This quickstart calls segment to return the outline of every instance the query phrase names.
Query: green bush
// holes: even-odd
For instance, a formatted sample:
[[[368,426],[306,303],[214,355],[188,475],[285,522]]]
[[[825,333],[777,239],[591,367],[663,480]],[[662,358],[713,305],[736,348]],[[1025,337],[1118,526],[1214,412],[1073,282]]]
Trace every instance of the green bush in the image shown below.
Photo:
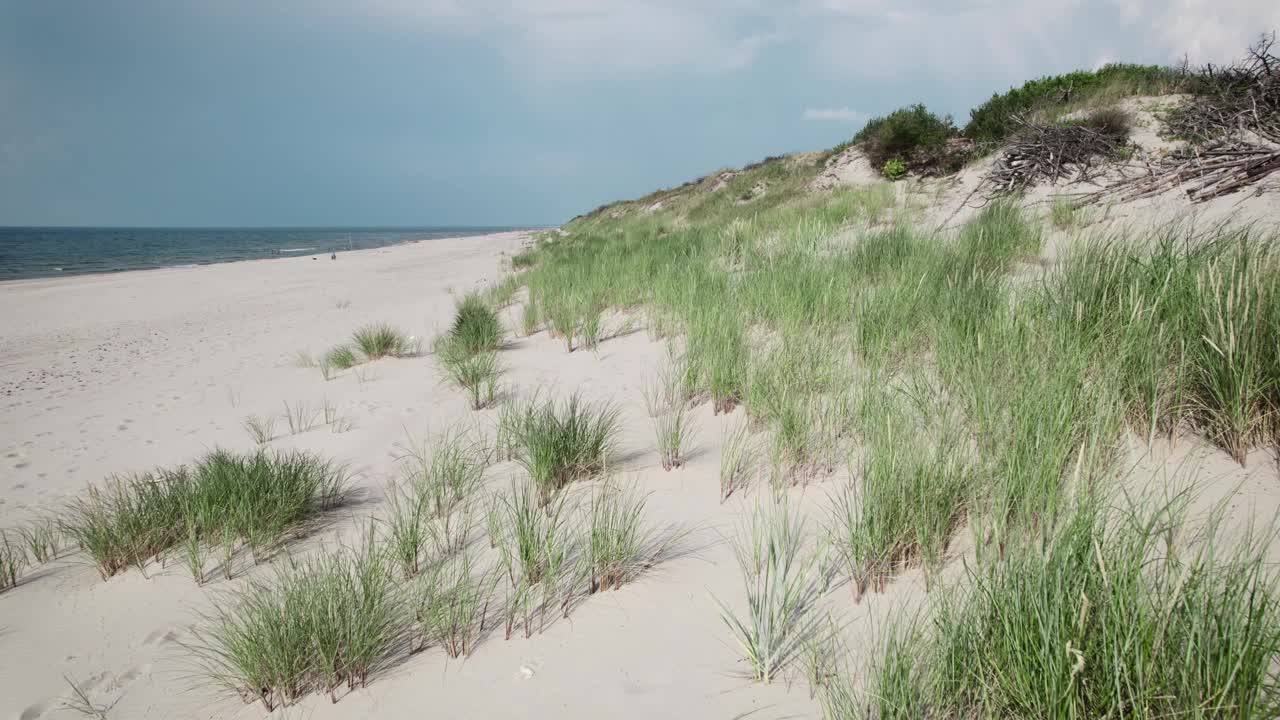
[[[958,133],[950,117],[940,117],[929,111],[922,103],[895,110],[887,116],[874,118],[855,136],[854,141],[861,144],[872,165],[888,171],[888,163],[895,160],[903,164],[905,169],[933,170],[946,163],[940,162],[947,156],[947,141]]]
[[[886,162],[882,171],[885,176],[891,180],[895,180],[899,179],[905,175],[907,171],[906,165],[901,158],[895,157]]]
[[[1029,115],[1052,108],[1064,108],[1102,96],[1113,98],[1145,94],[1163,94],[1180,90],[1186,81],[1183,73],[1171,68],[1151,65],[1111,64],[1094,71],[1079,71],[1031,80],[1002,94],[994,94],[990,99],[971,111],[971,117],[963,132],[965,137],[978,142],[998,142],[1010,136],[1016,128],[1009,118],[1013,115]]]

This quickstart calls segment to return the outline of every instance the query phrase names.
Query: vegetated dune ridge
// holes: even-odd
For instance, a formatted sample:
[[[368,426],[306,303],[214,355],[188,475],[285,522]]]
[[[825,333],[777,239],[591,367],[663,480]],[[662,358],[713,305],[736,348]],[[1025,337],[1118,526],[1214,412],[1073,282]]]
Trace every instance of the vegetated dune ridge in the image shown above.
[[[229,574],[212,521],[176,510],[207,565],[194,573],[179,537],[146,540],[173,545],[105,578],[84,550],[28,565],[0,598],[0,714],[18,718],[58,717],[86,704],[112,718],[212,718],[289,717],[651,717],[753,717],[1092,716],[1119,706],[1136,716],[1272,717],[1277,634],[1274,519],[1280,510],[1276,410],[1280,195],[1272,182],[1192,205],[1179,188],[1142,200],[1069,201],[1123,177],[1123,166],[1172,151],[1152,107],[1185,97],[1108,97],[1133,115],[1132,147],[1090,183],[1034,183],[1022,194],[989,201],[981,188],[995,156],[970,160],[959,172],[886,181],[860,147],[780,158],[600,209],[549,233],[496,235],[345,254],[336,262],[303,258],[3,285],[4,467],[0,521],[10,539],[43,515],[60,514],[108,476],[190,465],[211,449],[312,452],[346,466],[352,494],[266,539],[231,535]],[[373,655],[366,684],[358,669],[316,666],[290,675],[295,686],[251,686],[218,660],[217,608],[238,609],[256,582],[274,599],[312,573],[275,578],[294,562],[341,556],[372,541],[384,550],[403,548],[403,508],[428,484],[422,531],[448,536],[411,555],[387,559],[395,628]],[[557,461],[546,419],[576,395],[586,416],[615,427],[611,452]],[[388,358],[329,352],[371,322],[391,324]],[[531,524],[559,516],[562,544],[513,530],[521,498],[531,499]],[[454,305],[473,291],[480,307],[498,308],[501,338],[493,343],[482,315],[462,323]],[[612,575],[600,572],[590,530],[619,549]],[[642,519],[646,542],[627,543],[611,508]],[[467,616],[460,587],[486,598]],[[629,491],[646,506],[608,505]]]

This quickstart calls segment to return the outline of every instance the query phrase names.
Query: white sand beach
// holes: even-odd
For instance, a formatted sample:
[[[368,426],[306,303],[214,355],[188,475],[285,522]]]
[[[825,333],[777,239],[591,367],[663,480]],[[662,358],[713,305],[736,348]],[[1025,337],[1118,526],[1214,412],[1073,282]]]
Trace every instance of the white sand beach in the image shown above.
[[[306,552],[358,534],[362,518],[377,512],[383,484],[397,476],[397,449],[459,421],[491,422],[493,411],[471,413],[461,393],[444,383],[432,356],[384,359],[324,381],[317,369],[296,366],[297,351],[321,352],[367,321],[387,321],[425,339],[447,327],[456,295],[498,279],[502,258],[521,247],[523,234],[506,233],[340,254],[337,261],[307,257],[0,284],[4,400],[0,527],[58,508],[103,478],[189,462],[215,446],[247,451],[254,446],[241,424],[248,415],[283,415],[285,403],[331,404],[353,427],[339,434],[326,424],[292,437],[278,418],[272,447],[309,449],[347,464],[369,502],[342,510],[343,518],[289,552]],[[617,592],[596,595],[571,616],[530,639],[492,637],[468,660],[449,661],[438,650],[404,658],[335,705],[318,695],[284,711],[283,717],[419,717],[423,712],[452,718],[537,717],[767,716],[780,717],[813,712],[807,691],[749,683],[717,615],[713,594],[735,602],[741,580],[724,540],[742,507],[719,504],[716,476],[723,419],[700,407],[696,447],[686,468],[668,474],[659,468],[640,385],[667,351],[640,331],[604,342],[598,352],[565,353],[563,343],[546,336],[513,337],[502,354],[512,386],[614,401],[622,408],[624,433],[617,474],[649,491],[651,517],[692,530],[678,557]],[[103,579],[82,553],[34,569],[0,599],[0,718],[66,718],[71,679],[114,718],[254,718],[264,712],[202,679],[185,644],[211,601],[267,568],[249,568],[234,580],[197,586],[177,562]],[[487,482],[501,489],[517,471],[512,462],[489,469]]]

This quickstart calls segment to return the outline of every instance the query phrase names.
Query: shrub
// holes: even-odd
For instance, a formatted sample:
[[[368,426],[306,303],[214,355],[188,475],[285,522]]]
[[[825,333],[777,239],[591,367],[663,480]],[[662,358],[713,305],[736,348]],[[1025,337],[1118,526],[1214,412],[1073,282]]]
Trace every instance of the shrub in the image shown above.
[[[896,180],[906,175],[907,167],[901,158],[895,157],[887,161],[884,165],[882,171],[885,176],[891,180]]]
[[[890,161],[896,160],[903,164],[902,170],[915,169],[921,171],[951,170],[953,162],[946,159],[947,141],[957,135],[957,130],[949,117],[939,117],[919,103],[895,111],[886,116],[873,118],[853,139],[862,146],[872,166],[888,170]]]
[[[201,553],[200,543],[220,543],[224,552],[224,572],[230,577],[230,561],[240,543],[247,545],[256,558],[271,547],[290,529],[295,529],[320,512],[341,502],[345,495],[346,476],[343,468],[304,452],[257,453],[242,455],[217,449],[198,461],[192,468],[182,467],[126,478],[111,478],[104,487],[91,487],[86,495],[71,504],[63,521],[65,532],[92,556],[104,580],[132,565],[142,568],[147,561],[181,544],[185,552]]]
[[[413,349],[411,340],[401,331],[388,324],[380,323],[363,326],[354,332],[352,338],[355,345],[363,353],[365,357],[371,360],[389,356],[398,356],[411,353]]]
[[[371,673],[389,658],[408,630],[410,618],[387,564],[370,537],[360,549],[320,553],[278,569],[272,578],[254,580],[218,604],[196,632],[201,642],[195,649],[203,667],[213,678],[246,698],[258,698],[268,711],[291,704],[311,692],[326,693],[336,702],[338,689],[345,683],[349,689],[366,686]]]
[[[1122,64],[1109,64],[1095,71],[1080,71],[1032,80],[1003,94],[995,94],[988,100],[971,111],[971,117],[964,129],[964,136],[977,142],[999,142],[1012,135],[1017,126],[1009,119],[1014,115],[1030,116],[1036,113],[1059,114],[1070,107],[1099,98],[1116,99],[1132,95],[1178,92],[1186,83],[1186,76],[1177,70],[1165,67]]]

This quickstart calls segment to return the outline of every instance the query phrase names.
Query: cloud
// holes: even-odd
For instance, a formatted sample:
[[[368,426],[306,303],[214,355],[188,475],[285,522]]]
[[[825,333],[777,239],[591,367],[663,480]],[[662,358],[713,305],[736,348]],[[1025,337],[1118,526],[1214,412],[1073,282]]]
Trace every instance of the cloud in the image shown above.
[[[1247,46],[1253,43],[1260,34],[1280,30],[1280,3],[1270,0],[1112,0],[1122,11],[1125,17],[1140,20],[1145,28],[1150,28],[1161,46],[1177,57],[1186,56],[1192,63],[1225,62],[1239,58]]]
[[[1050,2],[1008,0],[644,0],[374,0],[354,5],[344,0],[287,0],[293,14],[378,23],[407,31],[463,37],[466,41],[490,47],[516,71],[541,82],[614,73],[730,73],[756,65],[770,47],[785,46],[788,54],[825,73],[844,77],[892,79],[925,73],[946,78],[969,78],[979,73],[1012,80],[1084,66],[1104,55],[1125,61],[1174,62],[1186,55],[1194,62],[1232,60],[1260,32],[1280,27],[1280,4],[1272,0],[1057,0]]]
[[[836,108],[805,108],[803,115],[806,120],[851,122],[864,121],[868,118],[868,114],[846,107]]]

